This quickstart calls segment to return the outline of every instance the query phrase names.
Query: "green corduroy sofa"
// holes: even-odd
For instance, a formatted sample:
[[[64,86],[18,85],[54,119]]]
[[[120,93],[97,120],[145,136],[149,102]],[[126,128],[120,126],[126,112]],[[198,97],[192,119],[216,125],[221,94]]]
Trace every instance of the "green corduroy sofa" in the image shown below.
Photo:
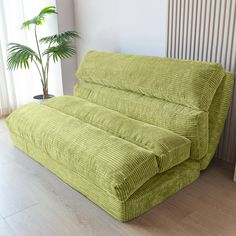
[[[127,55],[105,52],[92,51],[85,56],[77,73],[79,81],[74,90],[74,96],[63,96],[52,99],[42,104],[32,103],[19,108],[8,117],[7,122],[13,142],[19,148],[58,176],[64,181],[101,207],[119,221],[127,221],[144,213],[148,210],[191,183],[199,177],[200,171],[206,168],[212,158],[217,147],[227,114],[231,98],[233,83],[233,78],[232,74],[225,72],[221,65],[199,62],[144,56]]]

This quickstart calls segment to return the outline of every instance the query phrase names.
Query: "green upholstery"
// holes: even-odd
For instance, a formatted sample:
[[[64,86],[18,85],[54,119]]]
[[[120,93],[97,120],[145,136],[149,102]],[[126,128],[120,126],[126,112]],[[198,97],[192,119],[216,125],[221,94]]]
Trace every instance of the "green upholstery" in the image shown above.
[[[80,80],[99,84],[124,90],[128,90],[133,92],[137,92],[148,96],[152,96],[172,102],[207,111],[209,108],[215,92],[222,80],[225,74],[221,65],[201,62],[186,61],[166,58],[129,55],[102,52],[96,52],[92,51],[87,54],[82,63],[80,68],[77,73]]]
[[[189,158],[191,141],[186,138],[176,134],[168,130],[161,128],[136,120],[130,118],[122,114],[98,105],[92,103],[80,98],[65,96],[50,100],[43,105],[45,105],[58,110],[66,114],[74,117],[84,122],[86,122],[117,137],[121,138],[122,144],[124,146],[123,140],[127,140],[129,145],[131,143],[148,150],[156,155],[157,172],[161,172],[165,171]]]
[[[199,163],[188,160],[177,166],[163,173],[155,175],[137,190],[130,198],[125,201],[121,201],[101,189],[93,183],[83,178],[80,174],[70,170],[70,169],[49,157],[48,153],[45,152],[31,143],[26,139],[11,133],[12,139],[15,145],[30,156],[35,160],[53,172],[64,181],[77,190],[78,190],[84,195],[106,211],[118,220],[124,222],[132,219],[144,213],[156,205],[180,190],[198,178],[199,174]]]
[[[66,166],[72,171],[79,173],[86,179],[92,182],[105,191],[121,200],[125,200],[142,185],[149,179],[156,174],[172,167],[188,159],[190,148],[190,140],[163,129],[130,119],[115,112],[104,109],[99,110],[99,107],[80,99],[63,97],[61,98],[52,99],[49,104],[52,109],[47,106],[34,103],[29,104],[19,109],[8,118],[8,123],[10,123],[10,131],[18,136],[27,137],[28,141],[48,154],[53,159]],[[65,114],[54,109],[60,104],[59,108],[67,107]],[[84,110],[84,114],[77,111],[76,107],[81,105]],[[113,128],[114,122],[118,127],[117,131],[108,128],[111,124]]]
[[[201,163],[201,169],[205,169],[206,168],[213,157],[220,139],[220,136],[224,126],[224,121],[225,121],[232,95],[233,84],[234,82],[232,73],[226,73],[226,74],[222,82],[216,92],[213,100],[211,105],[209,109],[209,146],[208,151],[204,158],[202,158]]]
[[[192,141],[191,150],[191,157],[194,159],[200,159],[206,155],[208,148],[208,112],[197,110],[178,104],[169,102],[151,97],[146,96],[136,93],[132,93],[128,91],[119,90],[112,88],[101,86],[96,84],[92,84],[81,81],[75,88],[75,95],[82,98],[105,107],[115,110],[129,117],[160,127],[170,130],[187,138]]]
[[[42,104],[31,103],[20,108],[14,112],[8,117],[7,122],[13,141],[15,145],[83,194],[120,221],[126,221],[138,216],[197,179],[201,170],[207,167],[215,152],[224,124],[231,97],[233,84],[232,75],[224,72],[220,65],[155,57],[138,56],[99,52],[90,52],[83,61],[77,73],[80,82],[75,86],[74,96],[65,96],[52,99]]]

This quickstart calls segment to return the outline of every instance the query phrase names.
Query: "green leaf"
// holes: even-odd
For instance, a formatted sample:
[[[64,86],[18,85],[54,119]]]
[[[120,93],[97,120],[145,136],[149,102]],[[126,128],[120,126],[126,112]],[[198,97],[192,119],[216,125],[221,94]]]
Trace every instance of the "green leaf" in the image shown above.
[[[45,18],[43,17],[35,16],[35,17],[31,19],[24,22],[23,23],[21,28],[23,28],[21,29],[28,28],[29,30],[30,26],[30,25],[34,24],[35,25],[42,25],[45,20]]]
[[[56,43],[60,44],[60,43],[68,41],[68,42],[75,38],[80,38],[79,34],[77,33],[79,32],[73,31],[68,31],[64,32],[57,34],[42,38],[41,40],[40,38],[40,43],[48,43],[52,44]]]
[[[54,62],[56,62],[62,59],[68,58],[77,53],[74,47],[72,46],[67,42],[64,41],[62,42],[56,46],[50,47],[44,51],[43,55],[49,55],[49,57],[52,57]]]
[[[19,68],[22,68],[29,69],[29,65],[33,60],[35,57],[38,61],[38,57],[35,51],[28,47],[27,46],[16,43],[11,43],[10,45],[9,43],[8,53],[7,66],[9,70],[15,70]]]
[[[56,9],[56,7],[54,6],[49,6],[41,10],[39,14],[31,19],[24,22],[23,23],[21,28],[23,28],[21,29],[28,28],[29,30],[30,26],[31,25],[41,25],[43,24],[45,20],[45,16],[51,14],[57,14]]]
[[[47,14],[57,14],[56,9],[56,7],[54,6],[49,6],[41,10],[41,13],[40,11],[39,16],[45,16]]]

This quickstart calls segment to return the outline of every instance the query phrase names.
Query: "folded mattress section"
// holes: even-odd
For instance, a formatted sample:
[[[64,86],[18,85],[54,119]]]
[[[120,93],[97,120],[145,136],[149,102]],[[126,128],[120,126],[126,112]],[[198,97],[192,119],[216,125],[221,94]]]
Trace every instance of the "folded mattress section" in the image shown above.
[[[96,104],[103,106],[121,113],[131,118],[142,121],[142,122],[151,124],[155,126],[164,128],[187,138],[191,141],[191,149],[190,158],[198,160],[202,159],[206,154],[208,150],[208,142],[209,138],[208,129],[208,112],[201,111],[180,105],[181,104],[172,103],[152,97],[144,96],[140,94],[98,85],[85,82],[81,82],[76,85],[74,92],[76,96]]]
[[[167,130],[138,121],[129,118],[119,113],[75,97],[60,97],[51,100],[43,105],[33,103],[26,105],[14,112],[8,117],[7,121],[11,134],[26,140],[33,145],[47,154],[50,158],[74,172],[78,174],[80,177],[92,182],[99,188],[118,199],[122,201],[127,199],[148,180],[158,173],[167,170],[189,158],[190,148],[190,141],[185,138]]]
[[[48,157],[48,154],[17,135],[12,134],[12,138],[16,146],[47,168],[72,187],[77,190],[89,199],[102,208],[116,219],[123,222],[130,220],[144,213],[153,207],[194,181],[199,177],[200,171],[199,172],[200,166],[199,161],[194,161],[190,159],[168,170],[163,173],[157,174],[146,182],[134,193],[125,201],[121,201],[112,195],[108,194],[92,182],[81,177],[79,174],[72,171],[66,167]]]
[[[44,105],[55,109],[80,120],[86,122],[111,134],[115,136],[137,145],[147,150],[151,151],[156,155],[157,163],[158,173],[165,171],[189,158],[190,148],[191,142],[186,138],[165,129],[130,118],[120,113],[96,104],[94,104],[83,99],[71,96],[64,96],[47,101]]]
[[[164,58],[152,56],[128,55],[116,53],[90,51],[84,58],[78,70],[77,75],[77,79],[84,81],[110,87],[139,93],[147,96],[151,96],[171,102],[181,104],[185,106],[202,110],[208,111],[212,101],[213,97],[225,74],[222,65],[213,63],[209,63],[197,61],[181,60],[170,58]]]

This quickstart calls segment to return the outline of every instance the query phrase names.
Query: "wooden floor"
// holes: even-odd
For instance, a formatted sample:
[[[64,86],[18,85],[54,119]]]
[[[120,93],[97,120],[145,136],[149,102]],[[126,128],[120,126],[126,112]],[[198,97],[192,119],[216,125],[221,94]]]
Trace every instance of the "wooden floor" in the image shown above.
[[[167,200],[144,215],[128,223],[119,223],[98,207],[88,200],[83,196],[65,184],[46,169],[42,167],[12,145],[5,125],[3,119],[0,122],[0,236],[16,235],[31,236],[37,235],[56,236],[85,236],[89,235],[114,236],[122,235],[133,236],[142,236],[157,235],[165,236],[169,235],[174,236],[189,236],[194,235],[209,236],[213,235],[226,236],[236,236],[236,183],[232,182],[233,174],[233,166],[227,165],[221,162],[217,162],[211,165],[207,170],[203,172],[200,178],[194,183]]]

